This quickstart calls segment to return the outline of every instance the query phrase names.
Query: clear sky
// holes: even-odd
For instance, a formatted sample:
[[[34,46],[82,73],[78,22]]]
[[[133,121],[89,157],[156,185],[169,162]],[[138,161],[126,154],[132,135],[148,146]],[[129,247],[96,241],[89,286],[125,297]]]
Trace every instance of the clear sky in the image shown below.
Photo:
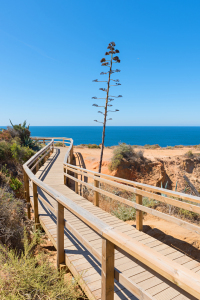
[[[114,78],[119,78],[122,84],[120,87],[113,87],[112,93],[124,95],[115,101],[113,106],[121,111],[109,116],[113,118],[109,125],[200,125],[200,0],[194,0],[106,0],[75,0],[2,0],[0,12],[0,125],[9,125],[9,118],[14,123],[20,123],[25,119],[32,125],[97,125],[93,120],[101,120],[101,115],[97,113],[98,109],[91,105],[96,102],[90,97],[106,95],[98,89],[103,84],[91,82],[93,79],[102,78],[99,73],[107,69],[100,66],[100,60],[104,55],[109,42],[114,41],[120,53],[121,64],[117,65],[121,70]]]

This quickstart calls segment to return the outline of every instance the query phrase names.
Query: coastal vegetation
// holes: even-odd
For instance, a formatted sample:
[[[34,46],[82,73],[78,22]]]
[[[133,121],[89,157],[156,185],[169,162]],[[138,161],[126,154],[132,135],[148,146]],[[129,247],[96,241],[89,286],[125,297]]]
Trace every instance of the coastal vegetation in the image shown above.
[[[93,149],[100,149],[100,146],[95,144],[88,144],[88,148]]]
[[[71,278],[67,279],[63,271],[59,272],[55,267],[52,261],[51,255],[42,246],[45,242],[45,236],[44,232],[34,229],[32,221],[27,218],[27,210],[24,192],[23,171],[23,164],[43,146],[31,140],[29,127],[25,123],[17,125],[0,130],[0,226],[0,299],[31,299],[35,300],[42,299],[46,300],[61,299],[79,299],[83,297],[83,293],[80,289],[76,278]]]
[[[59,272],[50,261],[49,256],[42,251],[38,251],[40,240],[40,236],[38,233],[32,234],[31,243],[25,230],[24,232],[23,249],[19,255],[15,250],[11,250],[5,247],[0,246],[0,263],[1,267],[0,286],[0,299],[24,299],[39,300],[37,299],[52,300],[62,299],[71,300],[79,299],[82,295],[76,279],[66,281],[64,271]]]
[[[63,147],[63,142],[59,141],[55,143],[55,146],[58,147]]]
[[[138,160],[144,160],[143,152],[141,150],[136,152],[134,151],[133,147],[124,143],[121,143],[120,145],[115,148],[113,152],[113,156],[110,163],[109,168],[111,171],[115,170],[119,167],[123,160],[128,160],[126,161],[132,162]]]

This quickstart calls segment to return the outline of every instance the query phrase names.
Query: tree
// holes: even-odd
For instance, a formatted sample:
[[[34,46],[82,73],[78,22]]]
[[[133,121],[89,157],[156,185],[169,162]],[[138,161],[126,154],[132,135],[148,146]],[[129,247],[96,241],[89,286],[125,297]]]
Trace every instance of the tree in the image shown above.
[[[107,119],[107,116],[108,112],[116,112],[120,111],[118,109],[112,110],[108,110],[108,107],[112,107],[113,105],[109,103],[115,100],[113,99],[122,97],[122,95],[116,96],[110,96],[110,87],[113,86],[117,86],[122,85],[119,83],[119,79],[111,79],[111,75],[115,73],[120,72],[120,70],[118,69],[113,70],[113,63],[120,63],[120,60],[118,56],[114,56],[114,55],[119,53],[119,50],[115,49],[115,44],[116,43],[113,42],[109,43],[107,49],[110,50],[106,52],[105,55],[108,56],[110,55],[110,60],[105,58],[102,58],[100,62],[101,62],[101,66],[105,66],[110,68],[108,72],[101,72],[100,75],[104,75],[108,74],[108,80],[106,81],[93,80],[93,82],[103,82],[107,83],[107,89],[105,88],[100,88],[98,89],[106,93],[106,98],[102,98],[92,97],[92,99],[105,99],[105,106],[99,106],[98,104],[94,104],[92,105],[96,107],[100,107],[104,108],[104,112],[100,111],[97,112],[101,114],[105,117],[103,122],[99,122],[98,120],[93,120],[96,122],[101,123],[103,124],[102,141],[101,153],[100,157],[99,168],[99,173],[101,173],[102,162],[103,156],[104,147],[105,133],[106,123],[108,120],[112,120],[112,118]],[[112,81],[116,84],[111,85],[111,81]]]

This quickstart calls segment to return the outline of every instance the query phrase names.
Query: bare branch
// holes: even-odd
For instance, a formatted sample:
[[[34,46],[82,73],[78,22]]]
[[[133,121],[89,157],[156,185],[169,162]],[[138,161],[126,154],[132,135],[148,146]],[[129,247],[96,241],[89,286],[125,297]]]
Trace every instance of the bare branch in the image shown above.
[[[120,110],[116,109],[115,110],[115,111],[108,110],[108,112],[118,112]]]
[[[103,63],[102,62],[102,66],[109,66],[109,63],[107,62]]]
[[[100,122],[96,120],[93,120],[96,122],[104,124],[102,123],[104,122]]]

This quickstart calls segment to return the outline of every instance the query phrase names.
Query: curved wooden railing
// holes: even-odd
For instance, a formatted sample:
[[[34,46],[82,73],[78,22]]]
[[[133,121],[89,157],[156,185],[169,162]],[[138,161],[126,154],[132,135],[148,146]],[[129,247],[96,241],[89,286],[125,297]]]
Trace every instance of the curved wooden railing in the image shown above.
[[[54,137],[49,142],[50,142],[27,162],[23,165],[24,169],[24,177],[26,196],[28,207],[28,213],[30,218],[30,201],[29,186],[31,186],[33,191],[33,202],[35,222],[36,228],[39,224],[38,205],[38,197],[37,188],[39,188],[53,198],[57,203],[57,208],[53,207],[40,196],[40,200],[57,216],[57,265],[59,266],[65,262],[64,245],[64,226],[66,226],[85,247],[101,262],[102,274],[102,294],[101,299],[108,300],[114,299],[114,278],[131,292],[140,299],[148,300],[153,299],[151,295],[125,276],[114,267],[114,250],[116,249],[130,258],[134,257],[151,269],[169,280],[193,296],[200,299],[200,276],[164,256],[150,248],[134,240],[128,236],[114,229],[74,202],[46,184],[37,178],[33,173],[39,169],[39,164],[41,164],[54,148]],[[142,205],[142,196],[147,197],[195,212],[200,213],[200,207],[190,203],[183,202],[176,199],[181,199],[200,204],[200,198],[167,190],[102,174],[97,173],[77,167],[73,165],[73,140],[63,138],[63,144],[70,143],[63,163],[64,175],[64,183],[69,184],[66,179],[70,179],[75,181],[75,190],[78,194],[78,184],[84,185],[90,188],[94,191],[94,205],[99,205],[99,193],[130,206],[136,208],[136,222],[138,230],[142,230],[142,212],[146,212],[175,223],[183,227],[191,230],[200,233],[199,227],[184,221],[149,208]],[[98,234],[102,237],[102,254],[98,251],[74,228],[64,218],[64,208],[70,211],[77,217],[94,230]],[[132,192],[136,195],[136,203],[118,196],[100,188],[99,183],[103,183]],[[83,181],[77,177],[82,175],[94,180],[94,185]],[[162,193],[170,197],[164,197],[156,193]],[[175,197],[175,199],[170,198]]]

